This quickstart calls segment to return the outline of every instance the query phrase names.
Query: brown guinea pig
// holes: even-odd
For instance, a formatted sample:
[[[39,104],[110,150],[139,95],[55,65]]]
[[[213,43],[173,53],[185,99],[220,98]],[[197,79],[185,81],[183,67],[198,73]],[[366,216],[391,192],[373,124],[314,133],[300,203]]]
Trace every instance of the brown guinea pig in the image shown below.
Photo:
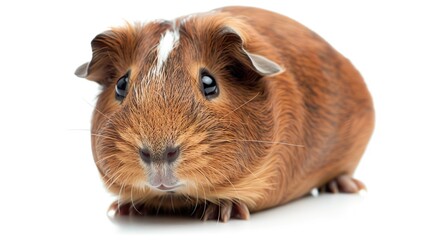
[[[355,193],[364,188],[363,184],[352,176],[371,136],[374,124],[374,113],[371,97],[361,76],[351,63],[319,36],[302,25],[284,16],[257,8],[241,7],[227,7],[206,13],[190,15],[170,21],[157,21],[114,28],[95,37],[92,42],[92,60],[76,69],[76,75],[98,82],[103,87],[93,114],[92,129],[92,146],[95,162],[108,189],[119,197],[110,208],[119,215],[179,212],[207,219],[228,220],[232,217],[247,219],[250,213],[280,205],[307,194],[314,188],[322,188],[329,192]]]

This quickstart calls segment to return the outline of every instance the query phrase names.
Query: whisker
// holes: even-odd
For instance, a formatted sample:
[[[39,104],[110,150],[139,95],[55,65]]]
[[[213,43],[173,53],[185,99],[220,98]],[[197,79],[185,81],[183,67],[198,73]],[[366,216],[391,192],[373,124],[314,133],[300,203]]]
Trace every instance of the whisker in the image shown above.
[[[131,193],[130,191],[131,199],[131,203],[133,207],[136,211],[138,213],[141,215],[143,214],[136,208],[136,207],[133,200],[133,190],[134,186],[132,184],[131,186]]]
[[[296,147],[300,147],[304,148],[306,146],[298,144],[293,144],[285,142],[268,141],[260,140],[243,140],[235,139],[236,141],[251,142],[262,143],[275,144],[291,146]]]
[[[107,116],[107,115],[102,112],[95,106],[94,106],[86,100],[84,98],[83,101],[84,101],[90,106],[94,108],[94,110],[95,110],[103,116],[110,121],[112,120]]]
[[[194,176],[194,180],[195,184],[194,186],[196,194],[195,206],[192,212],[191,213],[192,216],[196,211],[198,207],[199,196],[198,191],[198,181],[196,181],[196,177],[194,172],[193,174]]]
[[[222,118],[219,120],[222,120],[230,114],[233,113],[247,104],[256,98],[259,94],[258,92],[256,95],[244,103],[238,107],[236,108],[232,111],[228,113]]]
[[[95,164],[98,164],[111,158],[116,156],[116,154],[112,154],[110,155],[109,155],[103,158],[96,161]]]
[[[220,199],[218,198],[220,197],[217,197],[218,203],[219,204],[218,207],[218,211],[217,224],[219,224],[221,215],[221,207],[222,203]]]
[[[216,139],[216,142],[222,143],[223,142],[242,141],[240,142],[252,142],[259,143],[274,144],[285,145],[295,147],[300,147],[304,148],[306,146],[299,144],[294,144],[286,142],[274,141],[256,140],[238,139]]]
[[[94,136],[103,138],[112,140],[116,141],[117,139],[100,134],[92,133],[91,132],[91,136]]]
[[[206,173],[200,168],[195,168],[195,170],[199,172],[210,184],[212,184],[211,180],[208,178]]]
[[[237,198],[239,197],[238,192],[235,186],[229,179],[227,176],[217,169],[213,168],[215,167],[207,166],[211,169],[210,170],[215,172],[224,178],[232,187],[233,188]]]
[[[122,171],[121,173],[117,174],[113,174],[113,176],[106,181],[106,184],[110,182],[110,184],[105,188],[110,189],[113,184],[114,183],[120,178],[123,173]]]
[[[250,170],[244,163],[240,162],[237,162],[241,165],[239,166],[242,167],[245,169],[256,178],[256,176],[253,172],[253,171]]]
[[[170,196],[170,200],[172,208],[173,213],[175,213],[174,203],[173,198],[173,196]]]
[[[120,203],[122,190],[125,184],[126,183],[122,183],[120,189],[119,193],[118,194],[118,198],[117,202],[118,204],[118,208],[121,206]]]
[[[161,208],[161,206],[164,200],[166,195],[162,195],[161,199],[160,199],[156,213],[156,215],[157,217]]]
[[[203,212],[200,218],[200,220],[202,220],[207,209],[207,198],[205,190],[205,188],[201,188],[203,189],[203,199],[204,201]],[[204,176],[209,183],[211,182],[207,177],[205,173],[202,169],[198,168],[196,168],[197,171],[203,176]]]
[[[205,213],[207,209],[207,200],[208,199],[204,198],[203,212],[202,213],[200,219],[201,221],[204,217]]]

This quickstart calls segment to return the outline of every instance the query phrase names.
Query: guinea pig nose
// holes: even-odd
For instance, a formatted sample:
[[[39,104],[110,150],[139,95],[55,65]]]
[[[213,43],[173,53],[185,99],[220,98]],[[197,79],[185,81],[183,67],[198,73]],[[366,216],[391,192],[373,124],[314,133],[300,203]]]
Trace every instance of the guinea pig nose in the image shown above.
[[[175,161],[178,158],[180,151],[178,146],[174,147],[167,147],[165,150],[163,155],[165,160],[169,163],[171,163]]]
[[[141,158],[144,162],[149,163],[151,162],[151,155],[150,151],[146,148],[144,148],[140,150],[140,154]]]

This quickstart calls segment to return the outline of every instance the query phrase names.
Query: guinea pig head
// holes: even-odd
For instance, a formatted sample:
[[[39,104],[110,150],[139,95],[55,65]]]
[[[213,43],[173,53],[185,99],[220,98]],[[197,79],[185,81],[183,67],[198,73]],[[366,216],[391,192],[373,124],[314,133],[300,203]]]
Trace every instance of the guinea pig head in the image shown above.
[[[258,34],[239,22],[217,15],[177,19],[173,21],[158,21],[115,28],[96,36],[92,43],[92,60],[76,69],[76,75],[95,81],[101,85],[102,89],[95,107],[92,124],[92,145],[95,162],[109,189],[120,194],[134,189],[146,194],[151,193],[159,195],[170,193],[213,198],[226,188],[239,188],[239,182],[248,175],[253,174],[253,169],[267,152],[270,146],[264,143],[272,140],[272,115],[266,78],[283,70],[270,59],[270,49]]]

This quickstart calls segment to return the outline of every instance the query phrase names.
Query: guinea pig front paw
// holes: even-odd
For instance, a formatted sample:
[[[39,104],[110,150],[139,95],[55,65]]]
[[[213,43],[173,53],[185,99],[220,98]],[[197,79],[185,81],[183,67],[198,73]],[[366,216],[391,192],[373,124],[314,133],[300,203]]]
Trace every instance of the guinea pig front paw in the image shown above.
[[[209,202],[206,203],[201,206],[202,213],[200,213],[201,219],[204,221],[211,220],[215,220],[225,222],[229,221],[232,218],[238,219],[242,219],[246,220],[250,218],[250,214],[248,208],[244,203],[238,202],[233,202],[229,200],[224,200],[217,204]]]
[[[338,192],[345,193],[356,193],[360,191],[361,190],[366,190],[366,188],[364,184],[360,181],[348,175],[344,174],[342,174],[333,179],[321,187],[319,188],[319,192],[340,193]]]
[[[141,215],[146,215],[147,213],[147,209],[143,206],[145,205],[137,205],[130,203],[121,203],[121,204],[116,201],[112,203],[108,209],[107,213],[110,218],[112,218],[118,216],[122,216]]]

